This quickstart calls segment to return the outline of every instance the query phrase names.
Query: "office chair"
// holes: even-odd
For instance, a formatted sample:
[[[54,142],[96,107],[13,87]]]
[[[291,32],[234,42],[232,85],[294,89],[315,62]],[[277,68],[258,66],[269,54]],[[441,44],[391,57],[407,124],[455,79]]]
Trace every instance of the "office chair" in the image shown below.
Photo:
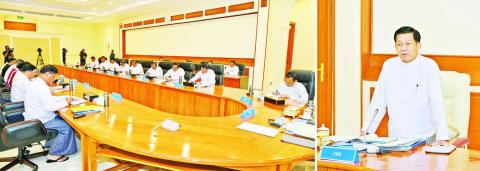
[[[244,74],[245,69],[245,65],[243,64],[242,64],[237,63],[236,65],[239,69],[239,76],[243,76],[245,73]]]
[[[212,64],[208,66],[210,67],[209,68],[213,70],[214,71],[216,76],[215,77],[216,82],[215,85],[223,85],[224,75],[224,65],[222,64]]]
[[[441,71],[441,76],[442,92],[444,99],[445,110],[446,112],[449,130],[449,137],[451,142],[458,147],[465,147],[469,140],[466,138],[464,138],[468,136],[468,131],[470,111],[470,77],[468,74],[460,73],[453,71]]]
[[[158,63],[159,67],[163,68],[162,69],[164,74],[167,74],[165,73],[169,71],[168,70],[172,68],[172,66],[173,62],[169,61],[161,61]]]
[[[152,63],[154,62],[152,61],[141,61],[141,64],[143,68],[144,72],[145,74],[149,68],[150,68]]]
[[[185,73],[184,77],[186,81],[190,80],[194,75],[194,71],[195,67],[194,63],[190,62],[180,62],[179,65],[179,67],[183,69],[185,72]]]
[[[296,74],[296,78],[297,82],[302,83],[305,87],[309,96],[308,100],[313,100],[315,96],[315,74],[313,71],[307,70],[290,70],[289,73],[292,72]]]
[[[38,166],[34,163],[29,160],[31,158],[42,155],[47,155],[49,151],[44,149],[42,152],[32,154],[26,149],[33,144],[39,142],[43,140],[48,140],[54,138],[59,133],[54,130],[46,130],[42,123],[38,120],[20,121],[15,123],[7,121],[6,119],[12,115],[22,115],[24,110],[16,110],[8,112],[0,112],[0,129],[2,130],[1,135],[0,147],[0,151],[4,151],[16,148],[18,149],[18,155],[15,157],[10,157],[0,158],[0,162],[10,162],[0,170],[7,170],[11,168],[17,164],[24,164],[30,167],[35,171],[38,170]]]

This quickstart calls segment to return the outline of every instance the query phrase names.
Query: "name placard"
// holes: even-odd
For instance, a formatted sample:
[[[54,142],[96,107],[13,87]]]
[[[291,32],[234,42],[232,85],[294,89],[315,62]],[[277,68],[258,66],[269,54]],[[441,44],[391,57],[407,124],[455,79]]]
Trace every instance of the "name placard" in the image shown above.
[[[359,162],[359,151],[355,149],[351,148],[340,147],[324,146],[323,146],[321,150],[320,157],[321,159],[326,160],[337,161],[344,162],[355,163]]]

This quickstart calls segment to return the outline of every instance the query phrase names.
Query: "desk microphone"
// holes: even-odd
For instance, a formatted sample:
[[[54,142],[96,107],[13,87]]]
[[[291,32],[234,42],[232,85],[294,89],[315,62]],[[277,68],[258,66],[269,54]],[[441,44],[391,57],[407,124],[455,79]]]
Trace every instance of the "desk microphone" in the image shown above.
[[[370,120],[366,128],[367,128],[365,131],[366,135],[368,133],[368,129],[369,130],[372,123],[376,117],[379,111],[378,107],[375,111],[373,116]]]

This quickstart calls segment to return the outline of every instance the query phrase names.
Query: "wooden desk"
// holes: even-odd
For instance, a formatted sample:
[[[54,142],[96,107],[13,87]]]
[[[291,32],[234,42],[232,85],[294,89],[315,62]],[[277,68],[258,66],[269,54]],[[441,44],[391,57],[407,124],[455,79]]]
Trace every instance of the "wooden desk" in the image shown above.
[[[243,89],[245,90],[248,90],[248,81],[249,77],[247,76],[224,76],[224,86]]]
[[[281,134],[273,138],[237,129],[236,126],[241,123],[238,113],[216,117],[189,116],[162,111],[131,101],[126,98],[119,104],[111,100],[110,105],[104,112],[88,115],[82,118],[74,120],[71,112],[61,115],[80,135],[81,139],[82,157],[84,170],[96,170],[96,155],[102,155],[152,166],[170,169],[175,168],[193,168],[201,170],[219,170],[226,168],[244,170],[289,170],[295,162],[314,158],[314,150],[299,146],[281,142]],[[224,106],[224,110],[241,111],[241,109],[230,109],[231,107],[244,109],[244,107],[237,107],[241,104],[237,99],[247,91],[225,87],[221,89],[215,89],[214,94],[207,94],[188,89],[176,89],[165,86],[133,80],[121,83],[135,84],[128,88],[136,86],[146,86],[150,89],[160,89],[160,94],[150,95],[148,99],[154,99],[164,93],[171,95],[186,93],[190,93],[197,96],[204,96],[206,101],[219,98],[229,102]],[[254,102],[253,106],[257,111],[257,115],[253,118],[252,122],[262,125],[268,125],[267,119],[280,115],[281,111],[265,107],[261,102]],[[167,118],[171,118],[181,124],[180,131],[172,132],[160,128],[155,130],[152,129]],[[65,75],[72,74],[86,75],[93,74],[93,85],[97,85],[97,80],[102,80],[103,76],[113,79],[121,80],[124,78],[117,78],[103,74],[100,78],[96,73],[84,73],[75,69],[58,67]],[[74,91],[76,96],[81,96],[84,92],[91,91],[101,94],[101,91],[94,88],[86,90],[79,84]],[[208,110],[217,110],[210,107],[217,105],[211,104],[202,106]],[[172,108],[188,107],[172,105]],[[57,95],[65,95],[69,92],[62,92]],[[112,83],[116,81],[107,81]]]
[[[454,171],[480,170],[480,151],[463,149],[457,149],[449,155],[433,154],[425,153],[424,148],[426,147],[421,147],[408,152],[395,152],[385,155],[365,154],[361,153],[360,162],[356,164],[350,164],[319,160],[317,161],[318,171],[323,171],[327,170],[331,171],[338,170],[397,170],[401,171],[412,170],[418,171],[420,170],[437,171],[456,170]]]

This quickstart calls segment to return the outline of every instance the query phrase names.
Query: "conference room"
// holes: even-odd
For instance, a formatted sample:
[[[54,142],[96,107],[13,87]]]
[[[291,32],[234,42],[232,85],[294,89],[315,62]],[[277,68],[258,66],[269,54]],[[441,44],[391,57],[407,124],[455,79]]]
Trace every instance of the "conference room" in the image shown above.
[[[325,79],[319,82],[318,109],[318,128],[317,170],[480,170],[479,115],[480,60],[478,22],[480,14],[477,8],[480,4],[474,0],[457,1],[443,0],[361,0],[357,1],[335,0],[319,1],[318,16],[318,47],[319,51],[318,62],[325,73]]]
[[[0,146],[0,170],[239,170],[315,170],[315,163],[317,128],[317,102],[319,81],[317,56],[317,0],[237,0],[233,1],[215,0],[39,0],[0,1],[0,44],[3,50],[0,116],[1,137]]]

